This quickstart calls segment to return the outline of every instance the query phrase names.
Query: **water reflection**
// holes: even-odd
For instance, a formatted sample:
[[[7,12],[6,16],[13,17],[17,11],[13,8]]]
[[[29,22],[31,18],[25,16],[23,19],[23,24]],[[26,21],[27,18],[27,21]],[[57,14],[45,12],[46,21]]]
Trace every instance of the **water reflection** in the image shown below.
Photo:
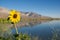
[[[53,20],[47,20],[49,21],[45,20],[41,21],[43,20],[35,22],[19,22],[17,25],[17,27],[33,27],[35,25],[44,23],[52,21]]]

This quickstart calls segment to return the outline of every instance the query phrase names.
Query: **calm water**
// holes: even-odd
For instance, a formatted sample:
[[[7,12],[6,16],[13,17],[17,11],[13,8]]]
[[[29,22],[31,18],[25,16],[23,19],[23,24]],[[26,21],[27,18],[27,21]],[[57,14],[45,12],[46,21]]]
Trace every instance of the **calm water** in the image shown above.
[[[50,21],[50,22],[45,22],[45,23],[38,24],[33,26],[26,26],[21,28],[20,27],[18,28],[19,34],[21,31],[22,33],[26,33],[33,37],[33,36],[36,37],[37,36],[38,38],[41,38],[42,40],[49,40],[49,39],[51,40],[51,38],[53,37],[54,33],[57,33],[59,35],[59,38],[60,38],[60,21]],[[15,29],[12,30],[13,33],[15,33]],[[59,39],[60,40],[60,39]]]

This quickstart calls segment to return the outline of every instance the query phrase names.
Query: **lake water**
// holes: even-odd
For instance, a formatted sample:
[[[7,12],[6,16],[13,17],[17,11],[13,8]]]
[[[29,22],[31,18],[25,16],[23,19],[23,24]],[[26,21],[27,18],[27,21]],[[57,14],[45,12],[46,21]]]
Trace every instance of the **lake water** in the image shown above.
[[[54,35],[56,39],[57,37],[57,40],[60,40],[60,21],[55,21],[57,20],[53,21],[52,21],[39,24],[31,26],[27,26],[23,27],[19,28],[21,27],[18,27],[18,30],[19,34],[20,32],[29,34],[31,37],[38,37],[38,40],[41,40],[39,39],[44,40],[51,40],[53,37]],[[15,33],[15,29],[13,29],[12,32]],[[57,36],[56,37],[56,35],[57,35]]]

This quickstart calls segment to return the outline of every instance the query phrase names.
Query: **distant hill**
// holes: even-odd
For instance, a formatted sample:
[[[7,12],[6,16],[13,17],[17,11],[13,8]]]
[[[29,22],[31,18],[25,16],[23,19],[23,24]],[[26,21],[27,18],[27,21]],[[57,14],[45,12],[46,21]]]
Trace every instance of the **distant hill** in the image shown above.
[[[0,18],[4,18],[4,19],[8,17],[9,10],[5,8],[0,7]]]
[[[52,17],[43,16],[34,12],[24,12],[20,11],[21,13],[21,17],[24,18],[38,18],[47,19]],[[4,18],[4,19],[8,17],[9,11],[8,9],[1,7],[0,8],[0,18]]]

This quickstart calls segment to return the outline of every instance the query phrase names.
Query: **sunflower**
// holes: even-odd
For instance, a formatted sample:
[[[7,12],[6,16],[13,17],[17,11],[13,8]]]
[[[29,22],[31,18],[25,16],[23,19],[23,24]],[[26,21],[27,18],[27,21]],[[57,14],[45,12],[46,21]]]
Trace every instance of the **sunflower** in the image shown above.
[[[10,10],[10,13],[8,19],[9,20],[13,23],[16,23],[20,21],[20,12],[19,12],[15,10]]]

